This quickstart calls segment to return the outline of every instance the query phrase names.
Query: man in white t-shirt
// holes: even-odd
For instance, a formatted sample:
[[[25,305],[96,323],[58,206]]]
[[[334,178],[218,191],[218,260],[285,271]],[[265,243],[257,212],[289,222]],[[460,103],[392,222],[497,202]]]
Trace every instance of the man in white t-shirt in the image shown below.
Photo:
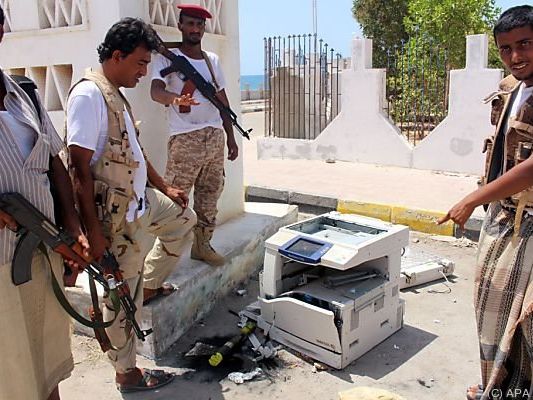
[[[482,382],[467,389],[467,398],[485,400],[493,398],[530,398],[533,391],[533,250],[533,25],[533,6],[525,5],[510,8],[501,15],[494,28],[494,37],[501,59],[511,74],[500,83],[500,91],[490,96],[486,101],[492,101],[492,122],[496,127],[496,134],[487,142],[488,158],[484,186],[468,195],[453,207],[439,222],[453,221],[462,228],[476,207],[490,203],[483,225],[480,237],[475,278],[475,310],[478,333]]]
[[[199,220],[194,230],[194,241],[191,250],[191,258],[202,260],[213,266],[224,265],[224,258],[211,247],[210,243],[216,224],[217,202],[222,192],[224,183],[224,130],[227,138],[228,158],[231,162],[238,157],[238,147],[235,140],[231,120],[225,116],[199,92],[191,81],[182,81],[176,72],[162,78],[159,71],[170,65],[170,61],[158,54],[154,59],[151,92],[152,99],[168,107],[169,133],[168,158],[165,177],[166,181],[181,188],[188,193],[194,185],[194,209]],[[206,19],[212,17],[205,8],[195,5],[178,5],[181,10],[178,27],[182,34],[182,42],[178,48],[171,50],[177,55],[184,56],[203,77],[216,88],[218,97],[225,105],[229,104],[224,88],[225,80],[217,54],[202,50],[201,41],[205,31]],[[194,99],[192,106],[179,106],[175,101],[182,96],[189,96]]]
[[[142,302],[159,294],[170,294],[173,288],[163,282],[177,265],[184,240],[196,222],[194,212],[187,207],[188,199],[185,192],[164,182],[145,157],[137,137],[137,131],[129,104],[120,91],[120,87],[133,88],[146,73],[152,51],[157,47],[157,38],[152,28],[140,19],[125,18],[112,26],[98,50],[102,70],[87,72],[84,78],[72,87],[67,106],[67,139],[76,192],[92,255],[98,261],[109,248],[116,257],[123,276],[128,284],[138,310],[142,308]],[[107,354],[116,371],[116,386],[122,393],[157,388],[170,382],[174,376],[160,370],[139,369],[136,365],[136,337],[121,310],[114,324],[106,330],[112,346]],[[108,298],[104,310],[104,320],[109,321],[115,316]]]

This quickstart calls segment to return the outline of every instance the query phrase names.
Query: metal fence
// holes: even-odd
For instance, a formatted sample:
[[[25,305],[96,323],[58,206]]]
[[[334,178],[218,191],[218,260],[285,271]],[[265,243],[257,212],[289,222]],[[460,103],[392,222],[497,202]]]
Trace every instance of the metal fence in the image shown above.
[[[307,139],[315,139],[340,111],[340,99],[339,74],[342,56],[315,35],[305,34],[285,37],[272,37],[264,39],[264,52],[265,66],[264,71],[266,95],[265,102],[265,136],[284,138]]]
[[[387,52],[386,65],[378,65],[378,67],[387,69],[385,112],[411,143],[415,144],[426,137],[447,115],[448,109],[449,81],[449,70],[448,55],[445,49],[418,39],[413,39]]]

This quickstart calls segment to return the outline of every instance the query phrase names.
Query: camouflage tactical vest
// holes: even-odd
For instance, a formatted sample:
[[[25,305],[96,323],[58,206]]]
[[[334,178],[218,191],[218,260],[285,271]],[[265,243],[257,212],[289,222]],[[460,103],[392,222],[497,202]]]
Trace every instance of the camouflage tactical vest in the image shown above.
[[[136,198],[133,186],[134,170],[140,165],[134,159],[128,136],[124,113],[125,108],[133,121],[135,121],[129,103],[119,90],[101,73],[88,70],[82,79],[72,86],[71,91],[78,84],[87,80],[94,82],[102,93],[107,107],[108,119],[108,139],[102,155],[91,168],[93,174],[95,201],[99,220],[103,223],[104,234],[109,238],[124,226],[126,214],[131,200]],[[139,132],[135,126],[137,137]]]
[[[508,118],[509,113],[521,83],[512,76],[508,76],[500,82],[500,90],[486,98],[486,102],[491,102],[492,108],[491,121],[496,127],[495,136],[487,139],[485,147],[487,152],[485,176],[484,181],[489,183],[518,164],[524,161],[532,155],[533,143],[533,95],[529,97],[519,109],[516,117]],[[533,209],[533,187],[529,188],[502,201],[504,207],[516,209],[517,221],[522,217],[523,211],[527,208]],[[503,129],[507,123],[507,130]]]

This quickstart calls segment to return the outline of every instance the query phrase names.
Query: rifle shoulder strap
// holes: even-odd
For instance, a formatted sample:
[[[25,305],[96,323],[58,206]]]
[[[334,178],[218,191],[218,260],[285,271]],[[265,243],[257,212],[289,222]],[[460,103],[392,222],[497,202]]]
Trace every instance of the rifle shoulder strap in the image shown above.
[[[75,310],[66,297],[64,292],[55,275],[50,257],[48,253],[48,250],[45,245],[41,242],[38,247],[39,251],[44,255],[49,265],[53,290],[57,300],[65,311],[74,319],[81,324],[90,328],[91,328],[97,332],[109,327],[114,323],[118,315],[120,308],[120,301],[116,295],[110,296],[113,304],[113,310],[115,314],[112,320],[106,322],[100,321],[92,321],[87,319],[82,316]],[[94,285],[90,285],[92,299],[94,304],[94,296],[97,296],[96,291],[96,287]]]
[[[220,87],[216,79],[213,66],[211,61],[209,57],[205,51],[202,51],[202,55],[206,63],[211,75],[214,84],[217,91],[217,92],[220,91]]]

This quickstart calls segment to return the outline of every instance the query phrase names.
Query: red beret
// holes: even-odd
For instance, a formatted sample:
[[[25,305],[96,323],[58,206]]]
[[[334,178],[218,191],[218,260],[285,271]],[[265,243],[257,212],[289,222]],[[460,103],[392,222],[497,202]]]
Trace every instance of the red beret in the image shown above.
[[[207,9],[204,8],[198,5],[192,4],[182,4],[177,6],[181,11],[181,15],[186,15],[192,17],[203,19],[208,19],[212,18],[212,16]]]

